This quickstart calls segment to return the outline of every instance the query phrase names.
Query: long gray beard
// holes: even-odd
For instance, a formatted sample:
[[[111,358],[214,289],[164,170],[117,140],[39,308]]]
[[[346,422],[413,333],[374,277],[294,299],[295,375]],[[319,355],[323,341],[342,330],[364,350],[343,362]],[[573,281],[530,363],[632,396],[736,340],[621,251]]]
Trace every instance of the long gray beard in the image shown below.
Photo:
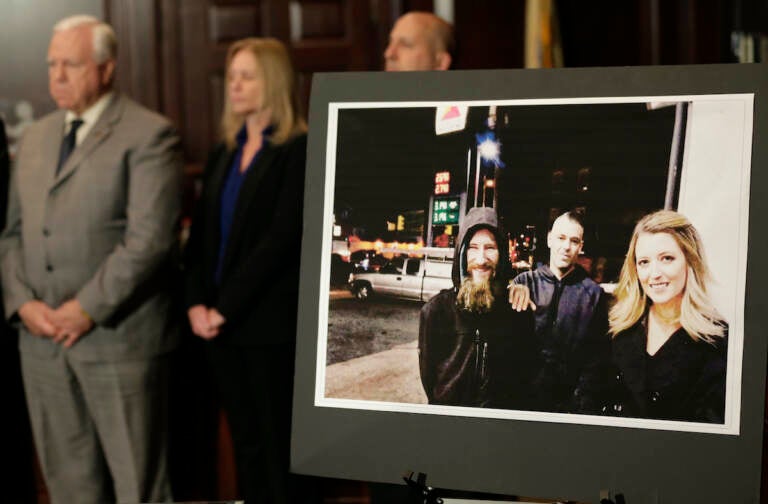
[[[470,277],[466,277],[463,281],[458,292],[456,302],[457,307],[461,310],[478,314],[490,312],[494,302],[494,297],[491,286],[490,281],[486,280],[477,283]]]

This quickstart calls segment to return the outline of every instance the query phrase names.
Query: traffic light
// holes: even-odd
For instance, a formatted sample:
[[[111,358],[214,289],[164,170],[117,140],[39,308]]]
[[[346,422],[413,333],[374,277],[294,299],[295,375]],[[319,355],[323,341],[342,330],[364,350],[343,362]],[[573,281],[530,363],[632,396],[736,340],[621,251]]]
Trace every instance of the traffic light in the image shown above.
[[[404,215],[398,215],[397,218],[397,223],[396,230],[401,231],[405,230],[405,220]]]

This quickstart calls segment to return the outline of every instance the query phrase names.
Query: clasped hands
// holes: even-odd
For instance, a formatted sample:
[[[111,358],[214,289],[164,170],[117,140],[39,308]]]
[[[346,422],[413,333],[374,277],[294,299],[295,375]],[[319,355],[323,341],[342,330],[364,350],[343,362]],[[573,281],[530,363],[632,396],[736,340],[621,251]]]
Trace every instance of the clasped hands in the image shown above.
[[[26,328],[33,334],[42,337],[47,337],[67,348],[73,346],[82,336],[93,328],[95,322],[86,314],[77,298],[65,302],[55,310],[42,301],[36,300],[26,302],[18,309],[18,314]]]
[[[221,327],[227,321],[216,308],[209,308],[201,304],[191,306],[188,311],[188,316],[193,333],[202,338],[208,340],[212,339],[218,335]]]

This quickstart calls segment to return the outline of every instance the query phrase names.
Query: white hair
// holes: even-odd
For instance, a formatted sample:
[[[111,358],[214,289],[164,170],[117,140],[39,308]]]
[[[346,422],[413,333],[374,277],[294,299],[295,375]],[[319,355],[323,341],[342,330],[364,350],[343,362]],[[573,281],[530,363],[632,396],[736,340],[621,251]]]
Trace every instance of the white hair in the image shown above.
[[[117,40],[116,35],[112,27],[108,24],[91,15],[73,15],[60,20],[53,27],[53,32],[58,32],[72,29],[83,26],[92,26],[93,59],[98,65],[109,60],[115,60],[117,55]]]

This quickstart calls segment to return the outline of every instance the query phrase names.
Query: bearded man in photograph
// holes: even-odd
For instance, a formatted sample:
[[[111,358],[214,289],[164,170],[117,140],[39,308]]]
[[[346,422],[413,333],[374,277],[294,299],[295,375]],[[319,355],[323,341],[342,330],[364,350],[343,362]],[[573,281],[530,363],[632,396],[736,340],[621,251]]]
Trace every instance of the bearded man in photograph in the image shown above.
[[[500,230],[496,211],[490,208],[480,207],[469,210],[459,234],[452,272],[453,288],[442,290],[421,309],[419,331],[419,357],[421,381],[430,404],[516,409],[529,409],[532,405],[531,379],[539,367],[532,311],[517,311],[507,300],[507,285],[511,269],[508,251],[508,240]]]

